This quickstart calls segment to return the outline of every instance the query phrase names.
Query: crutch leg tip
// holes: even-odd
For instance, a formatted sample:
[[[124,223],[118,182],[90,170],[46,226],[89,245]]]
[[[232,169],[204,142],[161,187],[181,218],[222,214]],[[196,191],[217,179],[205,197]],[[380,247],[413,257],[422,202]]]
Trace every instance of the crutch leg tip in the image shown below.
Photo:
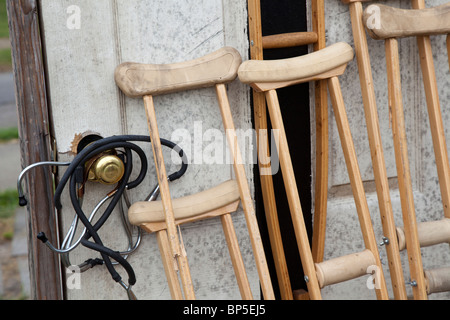
[[[44,232],[40,232],[37,236],[37,237],[41,242],[45,243],[49,240],[48,239],[45,234]]]
[[[20,196],[22,197],[19,197],[19,206],[23,207],[27,205],[27,201],[24,196]]]

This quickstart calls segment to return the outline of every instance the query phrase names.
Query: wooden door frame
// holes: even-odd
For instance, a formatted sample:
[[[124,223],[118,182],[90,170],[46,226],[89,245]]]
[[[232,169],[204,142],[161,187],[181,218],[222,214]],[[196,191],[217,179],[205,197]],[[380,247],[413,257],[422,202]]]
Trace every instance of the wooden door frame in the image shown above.
[[[40,5],[38,0],[7,0],[6,4],[9,24],[13,70],[15,85],[16,105],[18,113],[21,157],[22,168],[37,162],[56,160],[52,132],[52,128],[45,67],[45,47],[41,30]],[[26,183],[28,206],[28,256],[31,285],[31,299],[42,300],[62,300],[64,295],[60,261],[57,255],[52,252],[35,237],[40,232],[44,232],[51,243],[58,243],[58,221],[54,213],[53,192],[54,176],[49,167],[42,167],[27,172]]]
[[[292,299],[286,292],[290,290],[294,292],[294,299],[298,299],[297,295],[302,289],[306,289],[302,267],[295,237],[281,170],[263,181],[264,177],[260,176],[259,166],[257,163],[254,167],[255,197],[258,217],[264,237],[266,253],[272,274],[274,289],[280,299]],[[277,47],[263,46],[262,42],[263,36],[286,34],[293,32],[308,34],[307,29],[308,1],[304,2],[304,11],[296,11],[295,15],[300,16],[304,14],[304,22],[290,17],[281,24],[271,21],[267,21],[267,16],[277,16],[282,21],[284,12],[288,16],[294,16],[285,7],[278,12],[269,9],[270,5],[263,1],[249,1],[249,15],[257,18],[270,22],[265,24],[261,21],[249,25],[249,37],[252,42],[251,49],[251,59],[262,59],[263,55],[265,60],[288,58],[308,53],[308,47],[303,44],[296,46]],[[303,118],[309,123],[308,130],[308,152],[305,152],[307,159],[301,159],[300,154],[292,154],[293,157],[308,165],[306,169],[298,161],[294,161],[300,170],[296,170],[297,181],[305,182],[306,188],[301,188],[301,202],[309,238],[311,243],[313,234],[312,211],[311,159],[310,130],[310,94],[309,83],[281,89],[277,96],[284,102],[284,112],[288,113],[294,110],[293,105],[298,105],[299,90],[305,94],[305,105],[303,111],[308,114]],[[264,95],[256,92],[252,91],[253,124],[256,130],[266,127],[271,132],[271,124],[268,117]],[[325,121],[328,114],[328,105],[325,103],[325,109],[321,108],[322,104],[318,102],[317,112],[320,119]],[[283,231],[276,240],[274,223],[279,225],[278,229]],[[264,201],[270,202],[276,200],[274,208],[265,207]],[[294,127],[285,122],[286,129],[291,132]],[[317,1],[313,1],[315,6],[312,10],[317,13]],[[319,149],[322,153],[327,147],[323,144]],[[329,134],[318,134],[327,140]],[[318,32],[318,25],[313,25],[314,32]],[[326,171],[320,170],[326,180]],[[313,45],[322,46],[321,40]],[[320,205],[324,203],[319,199],[315,201]],[[320,95],[315,101],[322,101]],[[293,2],[295,7],[302,4]],[[278,7],[283,8],[282,4],[276,3]],[[318,184],[326,188],[328,184]],[[289,276],[283,276],[284,272],[288,272]],[[273,246],[278,248],[278,252],[274,251]],[[325,99],[327,94],[325,81]],[[328,125],[319,129],[328,129]],[[320,190],[316,194],[324,195]],[[312,246],[316,248],[321,246],[317,244]],[[274,235],[270,235],[269,227]],[[324,109],[326,116],[322,116]],[[289,285],[282,284],[289,281]],[[326,170],[329,164],[325,163]],[[291,141],[294,146],[296,141]],[[325,218],[323,214],[318,216]],[[320,221],[314,225],[320,225]]]

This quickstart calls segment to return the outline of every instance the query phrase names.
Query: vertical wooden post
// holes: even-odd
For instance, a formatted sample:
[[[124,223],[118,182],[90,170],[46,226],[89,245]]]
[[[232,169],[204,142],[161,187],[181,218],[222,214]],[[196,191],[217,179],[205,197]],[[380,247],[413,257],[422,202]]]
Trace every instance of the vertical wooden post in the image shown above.
[[[19,121],[19,130],[21,149],[21,160],[23,168],[33,163],[52,160],[51,153],[50,121],[46,88],[46,84],[39,21],[38,0],[6,0],[11,39],[13,67],[16,91],[16,99]],[[52,243],[58,243],[57,234],[58,229],[53,202],[53,179],[50,169],[41,168],[30,171],[27,177],[28,208],[29,216],[28,240],[30,275],[31,279],[31,298],[42,300],[55,300],[63,298],[61,272],[59,258],[44,245],[36,240],[37,233],[44,232]]]
[[[316,130],[316,169],[315,186],[314,217],[312,241],[312,250],[313,258],[316,263],[323,261],[325,244],[327,207],[328,183],[328,123],[328,111],[327,84],[326,80],[314,81]],[[313,31],[317,33],[317,37],[318,41],[314,44],[314,51],[322,49],[326,47],[325,28],[324,0],[313,0],[311,4],[313,17],[312,22]]]
[[[264,93],[253,90],[254,118],[257,137],[257,146],[258,162],[260,173],[261,188],[263,197],[264,207],[268,230],[270,241],[281,297],[284,300],[293,300],[293,295],[281,235],[278,218],[272,175],[267,173],[271,170],[270,156],[268,153],[269,140],[267,130],[267,120],[266,103]],[[258,60],[263,60],[263,53],[260,0],[248,0],[248,7],[249,23],[250,51],[251,59]],[[264,164],[259,160],[264,159]]]

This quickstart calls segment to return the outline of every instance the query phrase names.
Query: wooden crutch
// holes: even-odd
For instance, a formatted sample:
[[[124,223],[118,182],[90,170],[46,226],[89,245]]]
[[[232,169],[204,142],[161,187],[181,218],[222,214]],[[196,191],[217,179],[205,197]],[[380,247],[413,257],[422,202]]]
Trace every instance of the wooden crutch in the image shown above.
[[[376,291],[378,299],[388,299],[388,295],[369,212],[348,122],[339,82],[337,77],[343,73],[347,64],[353,57],[353,50],[348,44],[338,43],[313,53],[304,56],[288,59],[266,61],[262,60],[250,60],[243,63],[238,72],[240,81],[250,84],[255,90],[265,93],[273,129],[279,130],[279,143],[278,147],[281,167],[301,260],[307,282],[308,292],[311,299],[321,299],[320,289],[325,286],[355,278],[367,274],[368,270],[374,268],[377,276]],[[313,258],[306,231],[297,187],[295,179],[286,136],[277,95],[276,89],[299,83],[326,79],[331,98],[351,184],[366,249],[362,252],[349,255],[314,264]]]
[[[231,217],[231,213],[235,212],[238,208],[240,201],[239,187],[235,180],[229,180],[215,187],[192,195],[172,200],[175,216],[175,225],[180,225],[220,216],[228,248],[242,298],[248,300],[253,298],[245,269],[238,242]],[[170,245],[167,236],[167,225],[165,221],[164,216],[162,201],[154,201],[150,202],[138,202],[132,205],[128,212],[129,220],[131,224],[139,226],[149,233],[156,233],[159,248],[162,256],[162,260],[171,293],[172,298],[178,300],[183,298],[177,275],[170,252]]]
[[[167,228],[168,240],[172,255],[177,263],[184,292],[186,299],[195,299],[192,281],[186,254],[184,250],[182,250],[175,223],[175,218],[173,210],[168,181],[162,150],[156,118],[156,115],[152,95],[146,94],[143,99],[147,118],[156,170],[160,191]]]
[[[439,243],[447,242],[449,232],[447,230],[450,206],[450,171],[436,81],[429,34],[448,34],[450,30],[450,3],[438,7],[426,9],[423,1],[413,1],[413,10],[398,9],[379,4],[367,7],[361,18],[368,32],[374,39],[385,39],[386,62],[387,66],[389,99],[392,112],[392,127],[402,209],[404,228],[397,228],[397,237],[399,241],[399,250],[407,248],[413,294],[415,299],[427,299],[427,294],[445,289],[450,290],[450,277],[444,276],[442,270],[424,272],[423,267],[420,247]],[[445,219],[433,222],[417,223],[413,195],[408,158],[402,99],[400,68],[397,38],[412,36],[417,37],[431,130],[442,199]],[[378,25],[374,27],[371,16],[375,10],[380,20]]]
[[[234,80],[241,60],[239,53],[234,48],[226,47],[205,56],[191,61],[172,64],[158,65],[131,63],[123,63],[116,70],[115,75],[116,83],[125,94],[130,97],[143,97],[147,115],[161,196],[160,205],[162,209],[165,225],[161,230],[167,231],[167,242],[163,233],[157,237],[162,249],[170,247],[171,258],[177,262],[185,298],[190,299],[195,298],[186,255],[180,243],[176,227],[179,223],[180,215],[175,209],[169,191],[166,172],[159,137],[155,111],[152,96],[186,90],[213,86],[215,87],[224,126],[231,151],[238,192],[243,208],[264,298],[268,300],[274,298],[273,290],[251,196],[239,148],[236,142],[236,135],[226,91],[225,84]],[[236,243],[233,239],[229,216],[221,217],[235,270],[240,264],[240,258],[235,255]],[[198,196],[196,201],[188,201],[188,207],[191,217],[205,214],[216,211],[214,202],[209,206],[199,205]],[[160,211],[152,210],[153,202],[146,202],[143,210],[146,214],[146,221],[137,224],[155,221],[154,215],[160,215]],[[170,279],[174,279],[174,271],[166,253],[162,253],[166,273]],[[180,298],[180,292],[175,281],[170,280],[172,297]],[[238,281],[244,298],[250,298],[245,284]],[[130,221],[133,221],[132,215],[136,208],[142,207],[143,203],[139,203],[129,209]],[[229,211],[220,210],[223,215]],[[200,213],[196,207],[203,208]],[[162,220],[156,219],[158,223]]]
[[[387,239],[385,246],[386,250],[393,290],[394,298],[398,300],[403,300],[407,299],[405,283],[398,245],[396,241],[397,235],[390,196],[387,172],[385,163],[378,118],[376,99],[373,82],[371,66],[365,30],[362,19],[363,11],[361,0],[343,0],[343,2],[348,4],[349,8],[356,56],[359,73],[360,83],[366,120],[366,124],[371,155],[381,220],[384,237]]]
[[[291,286],[280,231],[272,178],[270,171],[270,158],[267,152],[268,148],[266,106],[264,94],[253,89],[253,97],[255,129],[257,133],[258,163],[260,170],[261,187],[270,241],[280,290],[281,298],[287,300],[295,298]],[[319,262],[323,261],[325,236],[328,182],[328,111],[326,81],[320,80],[315,83],[316,121],[316,162],[315,207],[312,244],[314,261]],[[266,36],[262,36],[262,26],[260,0],[248,0],[249,29],[250,45],[250,55],[252,60],[264,60],[263,50],[268,49],[292,47],[313,44],[314,51],[325,48],[324,0],[312,0],[312,32],[298,32]]]

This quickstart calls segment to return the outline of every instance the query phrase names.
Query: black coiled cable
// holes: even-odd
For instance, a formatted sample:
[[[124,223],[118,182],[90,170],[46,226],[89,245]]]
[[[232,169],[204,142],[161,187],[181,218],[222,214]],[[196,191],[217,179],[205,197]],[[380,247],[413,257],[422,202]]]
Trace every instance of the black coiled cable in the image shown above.
[[[139,146],[129,141],[150,142],[150,136],[132,135],[122,135],[100,139],[90,144],[81,151],[77,155],[68,167],[61,179],[55,191],[54,198],[56,208],[61,210],[61,195],[67,183],[69,183],[69,190],[71,203],[77,215],[86,228],[87,231],[80,243],[87,248],[99,252],[105,264],[113,279],[117,282],[121,281],[121,277],[115,269],[111,259],[119,263],[126,271],[128,275],[128,283],[133,286],[136,282],[135,272],[129,263],[118,251],[114,251],[104,246],[97,232],[107,220],[120,199],[125,189],[129,190],[135,188],[144,180],[148,167],[147,159],[143,150]],[[84,164],[93,157],[105,151],[119,148],[123,148],[125,156],[125,171],[121,180],[118,184],[113,197],[105,211],[94,225],[91,224],[83,211],[79,202],[77,191],[77,174],[80,170],[84,170]],[[174,143],[165,139],[161,139],[161,144],[176,151],[182,159],[182,164],[180,170],[168,176],[169,181],[173,181],[181,177],[187,171],[187,159],[182,149]],[[134,181],[129,181],[133,168],[132,153],[134,152],[140,157],[141,168],[138,176]],[[42,233],[37,236],[41,241],[46,241],[45,234]],[[94,242],[90,241],[91,237]]]

